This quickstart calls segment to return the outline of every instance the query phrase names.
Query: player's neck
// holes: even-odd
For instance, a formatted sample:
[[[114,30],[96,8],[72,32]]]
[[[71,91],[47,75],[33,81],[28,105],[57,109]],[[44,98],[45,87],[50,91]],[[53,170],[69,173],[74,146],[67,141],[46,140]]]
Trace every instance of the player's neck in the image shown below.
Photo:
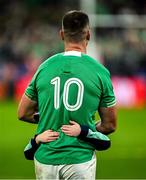
[[[86,53],[86,48],[87,44],[83,42],[84,43],[77,43],[79,44],[75,43],[71,43],[67,42],[65,44],[65,51],[78,51],[84,53]]]

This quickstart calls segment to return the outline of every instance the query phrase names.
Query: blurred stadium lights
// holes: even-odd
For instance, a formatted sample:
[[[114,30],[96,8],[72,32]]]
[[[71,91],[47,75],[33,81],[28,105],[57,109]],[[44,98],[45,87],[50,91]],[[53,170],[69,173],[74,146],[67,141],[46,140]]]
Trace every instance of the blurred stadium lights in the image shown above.
[[[88,13],[89,15],[90,23],[91,27],[93,30],[94,32],[94,28],[100,27],[115,28],[146,28],[146,15],[130,14],[122,14],[110,15],[112,14],[105,15],[97,14],[96,12],[96,8],[98,5],[98,0],[91,0],[93,1],[85,0],[80,0],[80,6],[81,10],[82,10]]]
[[[146,28],[146,15],[129,14],[109,15],[102,15],[90,14],[89,16],[91,24],[92,27],[94,28],[98,27],[111,28]]]

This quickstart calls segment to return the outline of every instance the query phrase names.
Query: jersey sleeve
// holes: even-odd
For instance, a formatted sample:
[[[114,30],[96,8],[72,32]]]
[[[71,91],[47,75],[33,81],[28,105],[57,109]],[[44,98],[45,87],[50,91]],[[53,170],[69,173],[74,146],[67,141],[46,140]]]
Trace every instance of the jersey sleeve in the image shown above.
[[[89,127],[85,125],[81,125],[80,128],[81,126],[81,132],[79,136],[77,137],[80,139],[88,143],[92,146],[97,150],[99,151],[106,150],[109,148],[110,148],[111,144],[111,142],[109,138],[107,137],[109,136],[107,136],[102,133],[98,131],[93,132]]]
[[[101,79],[102,83],[102,93],[99,107],[111,107],[115,105],[116,103],[116,99],[114,94],[112,82],[110,77],[110,73],[107,71]]]
[[[25,95],[31,99],[31,100],[36,101],[37,101],[37,95],[36,82],[36,78],[38,73],[36,72],[28,86],[26,90],[25,91]]]

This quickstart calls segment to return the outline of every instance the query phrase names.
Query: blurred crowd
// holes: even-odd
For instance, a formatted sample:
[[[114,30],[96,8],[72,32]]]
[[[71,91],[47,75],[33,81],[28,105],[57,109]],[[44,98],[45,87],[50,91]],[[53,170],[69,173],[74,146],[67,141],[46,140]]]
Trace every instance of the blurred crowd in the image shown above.
[[[122,29],[117,28],[109,29],[101,29],[97,29],[98,38],[97,40],[100,46],[100,47],[104,61],[105,66],[109,69],[112,75],[125,76],[140,76],[146,78],[146,29]]]
[[[145,28],[128,28],[130,27],[125,28],[121,27],[115,28],[111,28],[105,27],[107,28],[101,28],[97,27],[96,31],[97,35],[97,42],[99,43],[102,53],[105,65],[110,71],[112,75],[129,76],[142,76],[146,77],[146,25]],[[135,0],[136,1],[130,0],[129,1],[123,0],[118,0],[120,1],[113,0],[109,1],[103,0],[98,0],[96,12],[97,11],[98,14],[103,14],[103,15],[107,14],[117,15],[121,14],[126,15],[124,14],[137,15],[146,15],[146,1],[144,0],[139,1]]]
[[[0,99],[10,98],[14,96],[15,92],[17,92],[19,82],[25,81],[29,81],[32,76],[41,62],[57,52],[62,51],[63,47],[59,39],[58,31],[61,26],[61,18],[64,12],[64,11],[68,10],[68,4],[62,4],[62,2],[57,0],[49,0],[49,2],[45,0],[25,0],[21,1],[15,0],[6,0],[4,1],[0,1],[0,64]]]
[[[10,98],[18,95],[21,89],[23,92],[23,84],[27,84],[36,70],[40,63],[52,55],[63,50],[63,45],[59,38],[58,32],[61,25],[61,17],[67,10],[74,9],[80,9],[78,0],[71,1],[67,0],[25,0],[21,1],[15,0],[4,0],[0,2],[0,74],[0,99]],[[138,29],[98,28],[96,29],[97,39],[97,43],[102,55],[103,61],[110,71],[112,75],[132,76],[136,74],[146,77],[146,29]],[[97,13],[104,14],[133,13],[142,14],[146,13],[146,6],[142,5],[143,1],[140,3],[132,2],[131,0],[127,3],[126,1],[122,0],[117,1],[113,0],[109,2],[104,0],[97,0]]]

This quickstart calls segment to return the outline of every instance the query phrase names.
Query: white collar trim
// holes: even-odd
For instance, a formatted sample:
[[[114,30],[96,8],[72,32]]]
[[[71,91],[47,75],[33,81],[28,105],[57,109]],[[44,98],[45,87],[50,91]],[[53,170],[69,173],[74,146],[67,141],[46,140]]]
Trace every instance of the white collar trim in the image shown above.
[[[77,51],[66,51],[64,54],[64,56],[71,56],[69,55],[81,57],[81,52]]]

